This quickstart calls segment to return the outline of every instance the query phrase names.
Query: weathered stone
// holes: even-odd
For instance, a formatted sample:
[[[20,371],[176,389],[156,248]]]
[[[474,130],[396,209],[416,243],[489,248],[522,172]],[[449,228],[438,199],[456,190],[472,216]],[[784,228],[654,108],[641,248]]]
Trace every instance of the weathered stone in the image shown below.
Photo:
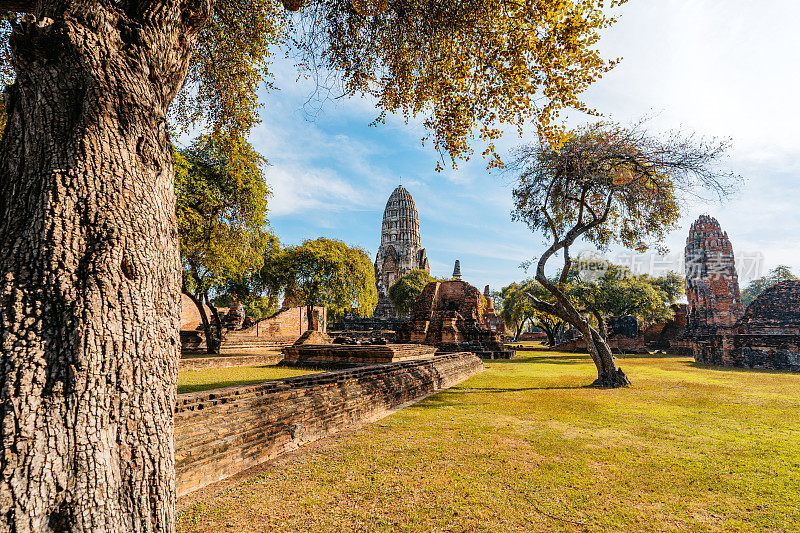
[[[692,340],[696,362],[717,365],[764,369],[800,371],[800,281],[791,280],[782,282],[764,291],[748,307],[743,317],[732,330],[722,330],[714,334],[700,335]]]
[[[486,303],[486,306],[483,311],[483,323],[486,328],[490,330],[501,334],[505,334],[505,327],[502,319],[498,316],[494,307],[494,304],[490,294],[489,285],[486,285],[484,291],[484,299]]]
[[[325,436],[334,434],[355,424],[376,419],[393,409],[459,383],[483,370],[483,363],[471,353],[436,355],[429,358],[302,376],[256,384],[179,395],[175,415],[175,455],[178,495],[182,495],[230,476]]]
[[[715,333],[719,328],[731,328],[744,313],[739,288],[732,246],[726,232],[722,231],[717,220],[707,215],[702,215],[691,225],[685,251],[686,283],[686,295],[688,302],[688,319],[687,328],[691,334]]]
[[[483,321],[481,295],[477,288],[461,280],[429,283],[418,298],[413,307],[411,321],[397,331],[398,341],[432,345],[437,347],[441,352],[469,350],[484,358],[512,358],[516,355],[514,351],[506,349],[500,340],[500,334],[485,327]]]
[[[433,356],[436,351],[435,347],[416,344],[392,344],[374,345],[366,344],[352,345],[335,343],[337,344],[314,344],[294,345],[283,349],[285,357],[282,363],[286,365],[297,366],[356,366],[394,362],[412,359],[428,358]]]
[[[726,233],[722,232],[716,220],[702,215],[691,227],[686,250],[686,275],[688,307],[686,338],[690,340],[695,360],[700,363],[751,368],[800,371],[800,281],[785,281],[766,290],[753,301],[745,312],[742,307],[731,245]]]
[[[379,301],[374,313],[375,317],[393,317],[397,314],[388,298],[389,288],[399,279],[415,268],[429,272],[430,268],[425,249],[421,247],[420,230],[418,213],[413,199],[408,191],[400,184],[391,194],[386,205],[383,218],[381,240],[375,263],[375,275]]]

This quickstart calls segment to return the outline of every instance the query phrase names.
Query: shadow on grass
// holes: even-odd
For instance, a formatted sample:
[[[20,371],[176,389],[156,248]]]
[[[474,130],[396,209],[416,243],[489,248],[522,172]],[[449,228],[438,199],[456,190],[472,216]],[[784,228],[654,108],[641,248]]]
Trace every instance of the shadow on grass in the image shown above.
[[[787,370],[759,369],[746,367],[730,367],[707,364],[688,361],[684,365],[696,368],[721,372],[746,373],[772,375],[785,375],[789,376],[794,375],[800,375],[798,372]]]
[[[526,364],[530,363],[537,364],[570,364],[592,362],[587,354],[566,354],[564,355],[528,356],[521,356],[515,359],[488,359],[484,360],[484,364],[494,365],[501,364],[517,364],[521,363]]]

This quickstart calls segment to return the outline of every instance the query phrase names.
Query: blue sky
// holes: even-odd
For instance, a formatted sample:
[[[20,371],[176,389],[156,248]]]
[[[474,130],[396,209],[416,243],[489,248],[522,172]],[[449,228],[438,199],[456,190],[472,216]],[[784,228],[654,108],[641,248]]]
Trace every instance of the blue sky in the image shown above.
[[[633,0],[615,11],[619,17],[617,25],[605,33],[598,47],[606,58],[623,57],[619,66],[585,93],[585,101],[612,119],[628,123],[650,114],[650,126],[655,132],[678,128],[708,136],[732,137],[734,146],[724,165],[747,178],[739,194],[725,205],[692,205],[666,243],[673,254],[682,252],[689,225],[702,212],[716,217],[730,236],[735,252],[748,263],[744,278],[782,263],[800,273],[800,181],[800,136],[795,132],[800,122],[797,93],[800,86],[800,35],[796,28],[800,7],[789,0],[761,2],[738,0],[705,1]],[[537,257],[544,247],[542,235],[532,234],[523,224],[510,222],[512,178],[487,171],[480,156],[459,166],[459,171],[434,172],[437,153],[419,142],[424,133],[418,123],[406,124],[390,117],[385,125],[368,126],[377,113],[368,98],[307,104],[312,86],[298,78],[291,61],[278,61],[274,66],[280,91],[262,95],[262,124],[252,132],[250,141],[272,163],[265,174],[272,191],[269,220],[280,239],[289,245],[320,236],[335,237],[367,249],[373,258],[379,245],[381,217],[388,195],[401,182],[412,193],[419,211],[422,237],[434,275],[450,275],[455,259],[460,259],[464,279],[481,288],[488,283],[495,289],[526,276],[519,268],[520,261]],[[640,266],[659,262],[653,257],[631,258],[622,250],[611,250],[607,257],[633,261]],[[499,146],[504,151],[522,142],[515,133],[505,137]],[[592,119],[575,111],[567,117],[572,126]],[[679,265],[677,254],[668,260]]]

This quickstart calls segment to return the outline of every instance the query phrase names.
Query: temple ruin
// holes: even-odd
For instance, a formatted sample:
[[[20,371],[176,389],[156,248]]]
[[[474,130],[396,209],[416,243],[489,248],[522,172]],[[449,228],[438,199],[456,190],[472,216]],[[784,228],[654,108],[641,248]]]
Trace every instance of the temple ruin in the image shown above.
[[[727,233],[722,231],[717,219],[703,214],[691,225],[685,251],[686,285],[686,295],[688,302],[687,328],[691,334],[698,335],[715,332],[722,328],[731,328],[744,313],[740,293],[732,246]]]
[[[384,212],[380,244],[375,261],[375,276],[379,300],[373,315],[378,318],[387,318],[396,317],[397,313],[388,298],[389,288],[399,279],[415,268],[429,272],[430,268],[425,249],[421,247],[420,229],[418,213],[412,195],[400,184],[389,197]]]
[[[785,281],[765,290],[744,310],[742,306],[731,243],[714,218],[703,215],[691,226],[686,249],[686,289],[688,304],[686,338],[690,341],[695,359],[698,363],[761,369],[800,371],[800,281]]]
[[[516,357],[516,353],[508,349],[502,344],[499,333],[485,327],[480,290],[459,278],[451,281],[428,283],[418,298],[412,310],[411,321],[397,331],[398,342],[408,342],[436,346],[439,353],[469,351],[483,358],[495,359]],[[457,261],[453,276],[460,275],[460,266]]]

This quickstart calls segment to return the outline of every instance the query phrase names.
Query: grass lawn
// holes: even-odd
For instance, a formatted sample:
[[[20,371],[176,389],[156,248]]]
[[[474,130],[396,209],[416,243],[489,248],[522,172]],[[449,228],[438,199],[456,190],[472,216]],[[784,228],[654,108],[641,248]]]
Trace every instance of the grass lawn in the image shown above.
[[[243,385],[300,375],[304,375],[319,372],[319,370],[300,369],[273,365],[255,365],[251,366],[244,366],[224,368],[213,368],[197,370],[187,370],[179,372],[178,381],[178,393],[195,392],[236,385]]]
[[[275,468],[208,501],[191,506],[179,514],[179,532],[238,531],[756,531],[799,531],[800,521],[800,375],[697,367],[688,357],[632,357],[619,360],[634,385],[630,388],[604,391],[582,387],[594,379],[594,367],[586,355],[543,352],[509,362],[489,361],[484,373],[383,420]]]

